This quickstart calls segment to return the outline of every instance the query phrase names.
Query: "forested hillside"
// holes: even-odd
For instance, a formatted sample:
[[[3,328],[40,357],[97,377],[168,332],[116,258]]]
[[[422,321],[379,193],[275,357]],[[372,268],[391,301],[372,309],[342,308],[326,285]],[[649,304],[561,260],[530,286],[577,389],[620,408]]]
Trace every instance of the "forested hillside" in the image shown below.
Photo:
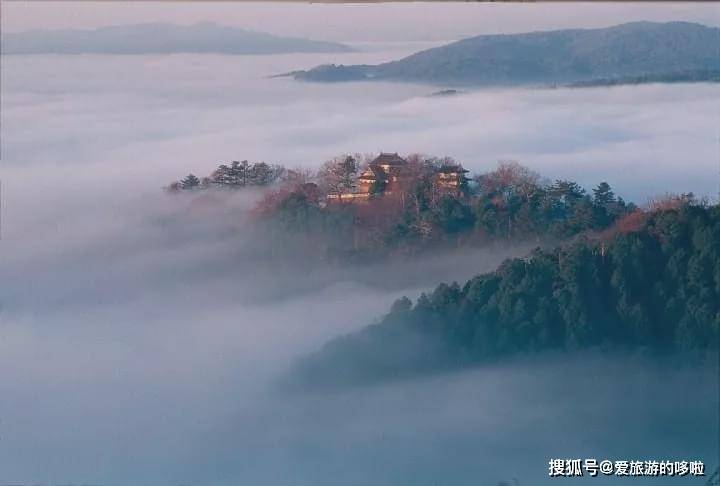
[[[292,74],[299,80],[326,81],[387,80],[449,85],[499,86],[571,84],[575,83],[602,84],[677,81],[716,81],[720,69],[717,45],[718,29],[693,23],[681,22],[656,23],[652,22],[634,22],[601,29],[577,29],[497,35],[480,35],[416,53],[402,59],[377,65],[326,65]]]
[[[316,173],[302,169],[288,169],[281,165],[245,161],[222,164],[209,176],[200,178],[192,174],[167,186],[170,193],[189,193],[214,190],[229,191],[253,188],[264,191],[264,196],[255,209],[257,228],[270,232],[278,243],[317,249],[324,257],[343,262],[386,258],[401,255],[415,255],[444,248],[530,242],[550,245],[582,233],[603,231],[620,218],[635,211],[636,207],[617,196],[607,182],[601,182],[588,192],[574,181],[563,180],[547,181],[538,174],[514,161],[499,162],[496,169],[462,178],[458,185],[450,190],[442,185],[438,175],[446,167],[456,167],[466,173],[461,165],[449,156],[440,158],[415,154],[408,155],[401,185],[390,192],[376,184],[368,198],[356,203],[354,199],[329,198],[339,192],[352,191],[357,185],[358,176],[367,166],[360,155],[351,156],[346,154],[327,161]]]
[[[408,298],[399,299],[380,322],[355,333],[330,342],[320,351],[299,363],[298,374],[303,380],[318,384],[351,384],[477,364],[515,355],[551,350],[580,350],[595,347],[610,347],[614,349],[648,349],[666,353],[717,348],[720,335],[720,205],[709,206],[675,197],[646,212],[635,212],[620,220],[607,232],[594,238],[584,238],[552,251],[536,251],[527,258],[505,261],[497,271],[475,277],[464,284],[440,284],[431,294],[422,294],[413,305]]]
[[[362,204],[323,204],[322,189],[326,183],[300,185],[270,194],[259,208],[263,223],[274,228],[282,234],[293,233],[295,241],[308,240],[325,249],[326,256],[344,261],[412,254],[462,246],[481,246],[506,242],[519,243],[531,241],[548,245],[587,231],[602,231],[619,218],[635,210],[635,206],[615,195],[609,184],[603,181],[589,192],[574,182],[565,180],[545,181],[536,173],[514,162],[501,162],[495,170],[475,175],[467,180],[458,193],[448,194],[438,189],[434,175],[445,159],[425,158],[418,161],[417,174],[401,194],[379,195]]]

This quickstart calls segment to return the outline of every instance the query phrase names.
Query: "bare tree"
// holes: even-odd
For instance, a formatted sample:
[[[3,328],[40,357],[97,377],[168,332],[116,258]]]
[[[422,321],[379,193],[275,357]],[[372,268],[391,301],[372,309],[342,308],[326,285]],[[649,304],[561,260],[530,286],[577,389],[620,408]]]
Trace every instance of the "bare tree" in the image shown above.
[[[511,160],[499,161],[496,170],[482,175],[478,176],[477,181],[480,188],[483,192],[490,193],[499,193],[505,195],[513,193],[522,197],[529,197],[536,189],[540,182],[540,175],[515,161]]]
[[[306,183],[311,182],[315,179],[315,175],[311,169],[299,166],[289,169],[285,170],[280,178],[281,182],[286,185],[301,185]]]
[[[356,159],[350,155],[345,155],[331,159],[324,163],[318,172],[318,179],[320,186],[326,193],[337,194],[341,194],[349,192],[355,188],[358,171],[358,164]]]

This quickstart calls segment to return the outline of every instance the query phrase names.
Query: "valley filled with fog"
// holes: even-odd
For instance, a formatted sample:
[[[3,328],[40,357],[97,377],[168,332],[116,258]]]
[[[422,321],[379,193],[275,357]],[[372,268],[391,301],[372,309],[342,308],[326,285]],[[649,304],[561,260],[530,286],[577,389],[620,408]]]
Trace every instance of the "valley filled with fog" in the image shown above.
[[[296,254],[288,257],[273,251],[278,242],[253,233],[251,209],[261,195],[251,191],[231,193],[208,207],[191,195],[167,195],[162,187],[188,173],[207,175],[220,163],[243,159],[314,168],[340,153],[413,152],[452,156],[474,173],[494,168],[498,160],[516,160],[550,179],[572,178],[588,189],[605,179],[619,196],[639,204],[666,192],[716,196],[718,84],[657,84],[579,89],[486,89],[445,97],[428,96],[442,87],[385,83],[312,84],[270,76],[329,62],[351,64],[384,62],[436,44],[361,44],[357,53],[256,56],[190,55],[100,56],[4,56],[2,63],[2,170],[0,264],[0,484],[197,485],[493,485],[516,478],[522,486],[547,483],[547,460],[557,457],[704,460],[712,469],[718,452],[718,370],[714,364],[659,365],[642,357],[545,357],[505,363],[455,374],[332,392],[288,391],[276,385],[297,358],[322,346],[328,339],[377,321],[402,294],[415,298],[441,281],[461,280],[494,269],[504,258],[525,254],[527,246],[465,251],[415,260],[343,266]]]

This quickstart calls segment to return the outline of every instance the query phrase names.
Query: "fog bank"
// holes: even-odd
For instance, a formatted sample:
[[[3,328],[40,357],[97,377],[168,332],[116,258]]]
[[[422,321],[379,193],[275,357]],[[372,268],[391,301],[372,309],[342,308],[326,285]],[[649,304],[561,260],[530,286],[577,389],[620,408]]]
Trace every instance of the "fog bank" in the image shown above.
[[[272,257],[273,244],[255,232],[247,214],[258,195],[252,192],[229,195],[214,205],[163,193],[162,186],[190,172],[206,175],[220,162],[246,159],[315,167],[337,153],[388,150],[452,155],[473,170],[491,169],[498,159],[514,158],[549,177],[569,177],[587,185],[606,178],[618,194],[636,201],[665,190],[715,194],[717,85],[655,85],[606,89],[477,91],[452,98],[428,98],[430,87],[387,84],[312,85],[264,76],[330,61],[377,62],[406,54],[405,47],[334,56],[139,56],[134,58],[39,56],[2,59],[2,237],[0,251],[0,484],[213,485],[495,484],[517,477],[521,484],[543,484],[550,456],[608,456],[619,459],[711,459],[717,455],[717,370],[710,367],[656,368],[641,360],[514,363],[452,376],[330,394],[282,394],[270,385],[299,357],[335,336],[374,322],[401,295],[415,296],[443,280],[461,280],[492,269],[505,257],[523,253],[527,248],[470,251],[410,261],[337,268],[313,259]]]

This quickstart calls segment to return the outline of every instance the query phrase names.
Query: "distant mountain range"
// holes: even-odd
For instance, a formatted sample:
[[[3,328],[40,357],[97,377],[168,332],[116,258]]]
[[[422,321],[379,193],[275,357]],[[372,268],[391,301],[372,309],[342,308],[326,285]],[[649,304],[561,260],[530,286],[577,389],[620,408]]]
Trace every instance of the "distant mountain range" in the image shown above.
[[[15,33],[2,33],[2,54],[130,54],[185,53],[250,54],[264,54],[314,52],[351,52],[351,48],[340,43],[320,41],[301,38],[283,37],[231,27],[224,26],[209,22],[185,26],[162,23],[153,23],[105,27],[94,30],[37,30]]]
[[[308,70],[291,73],[296,79],[327,82],[370,80],[398,81],[461,86],[556,85],[599,85],[675,81],[718,81],[720,74],[720,29],[687,22],[654,23],[650,22],[635,22],[602,29],[578,29],[503,35],[483,35],[465,39],[443,46],[422,51],[399,60],[376,65],[324,65]]]

